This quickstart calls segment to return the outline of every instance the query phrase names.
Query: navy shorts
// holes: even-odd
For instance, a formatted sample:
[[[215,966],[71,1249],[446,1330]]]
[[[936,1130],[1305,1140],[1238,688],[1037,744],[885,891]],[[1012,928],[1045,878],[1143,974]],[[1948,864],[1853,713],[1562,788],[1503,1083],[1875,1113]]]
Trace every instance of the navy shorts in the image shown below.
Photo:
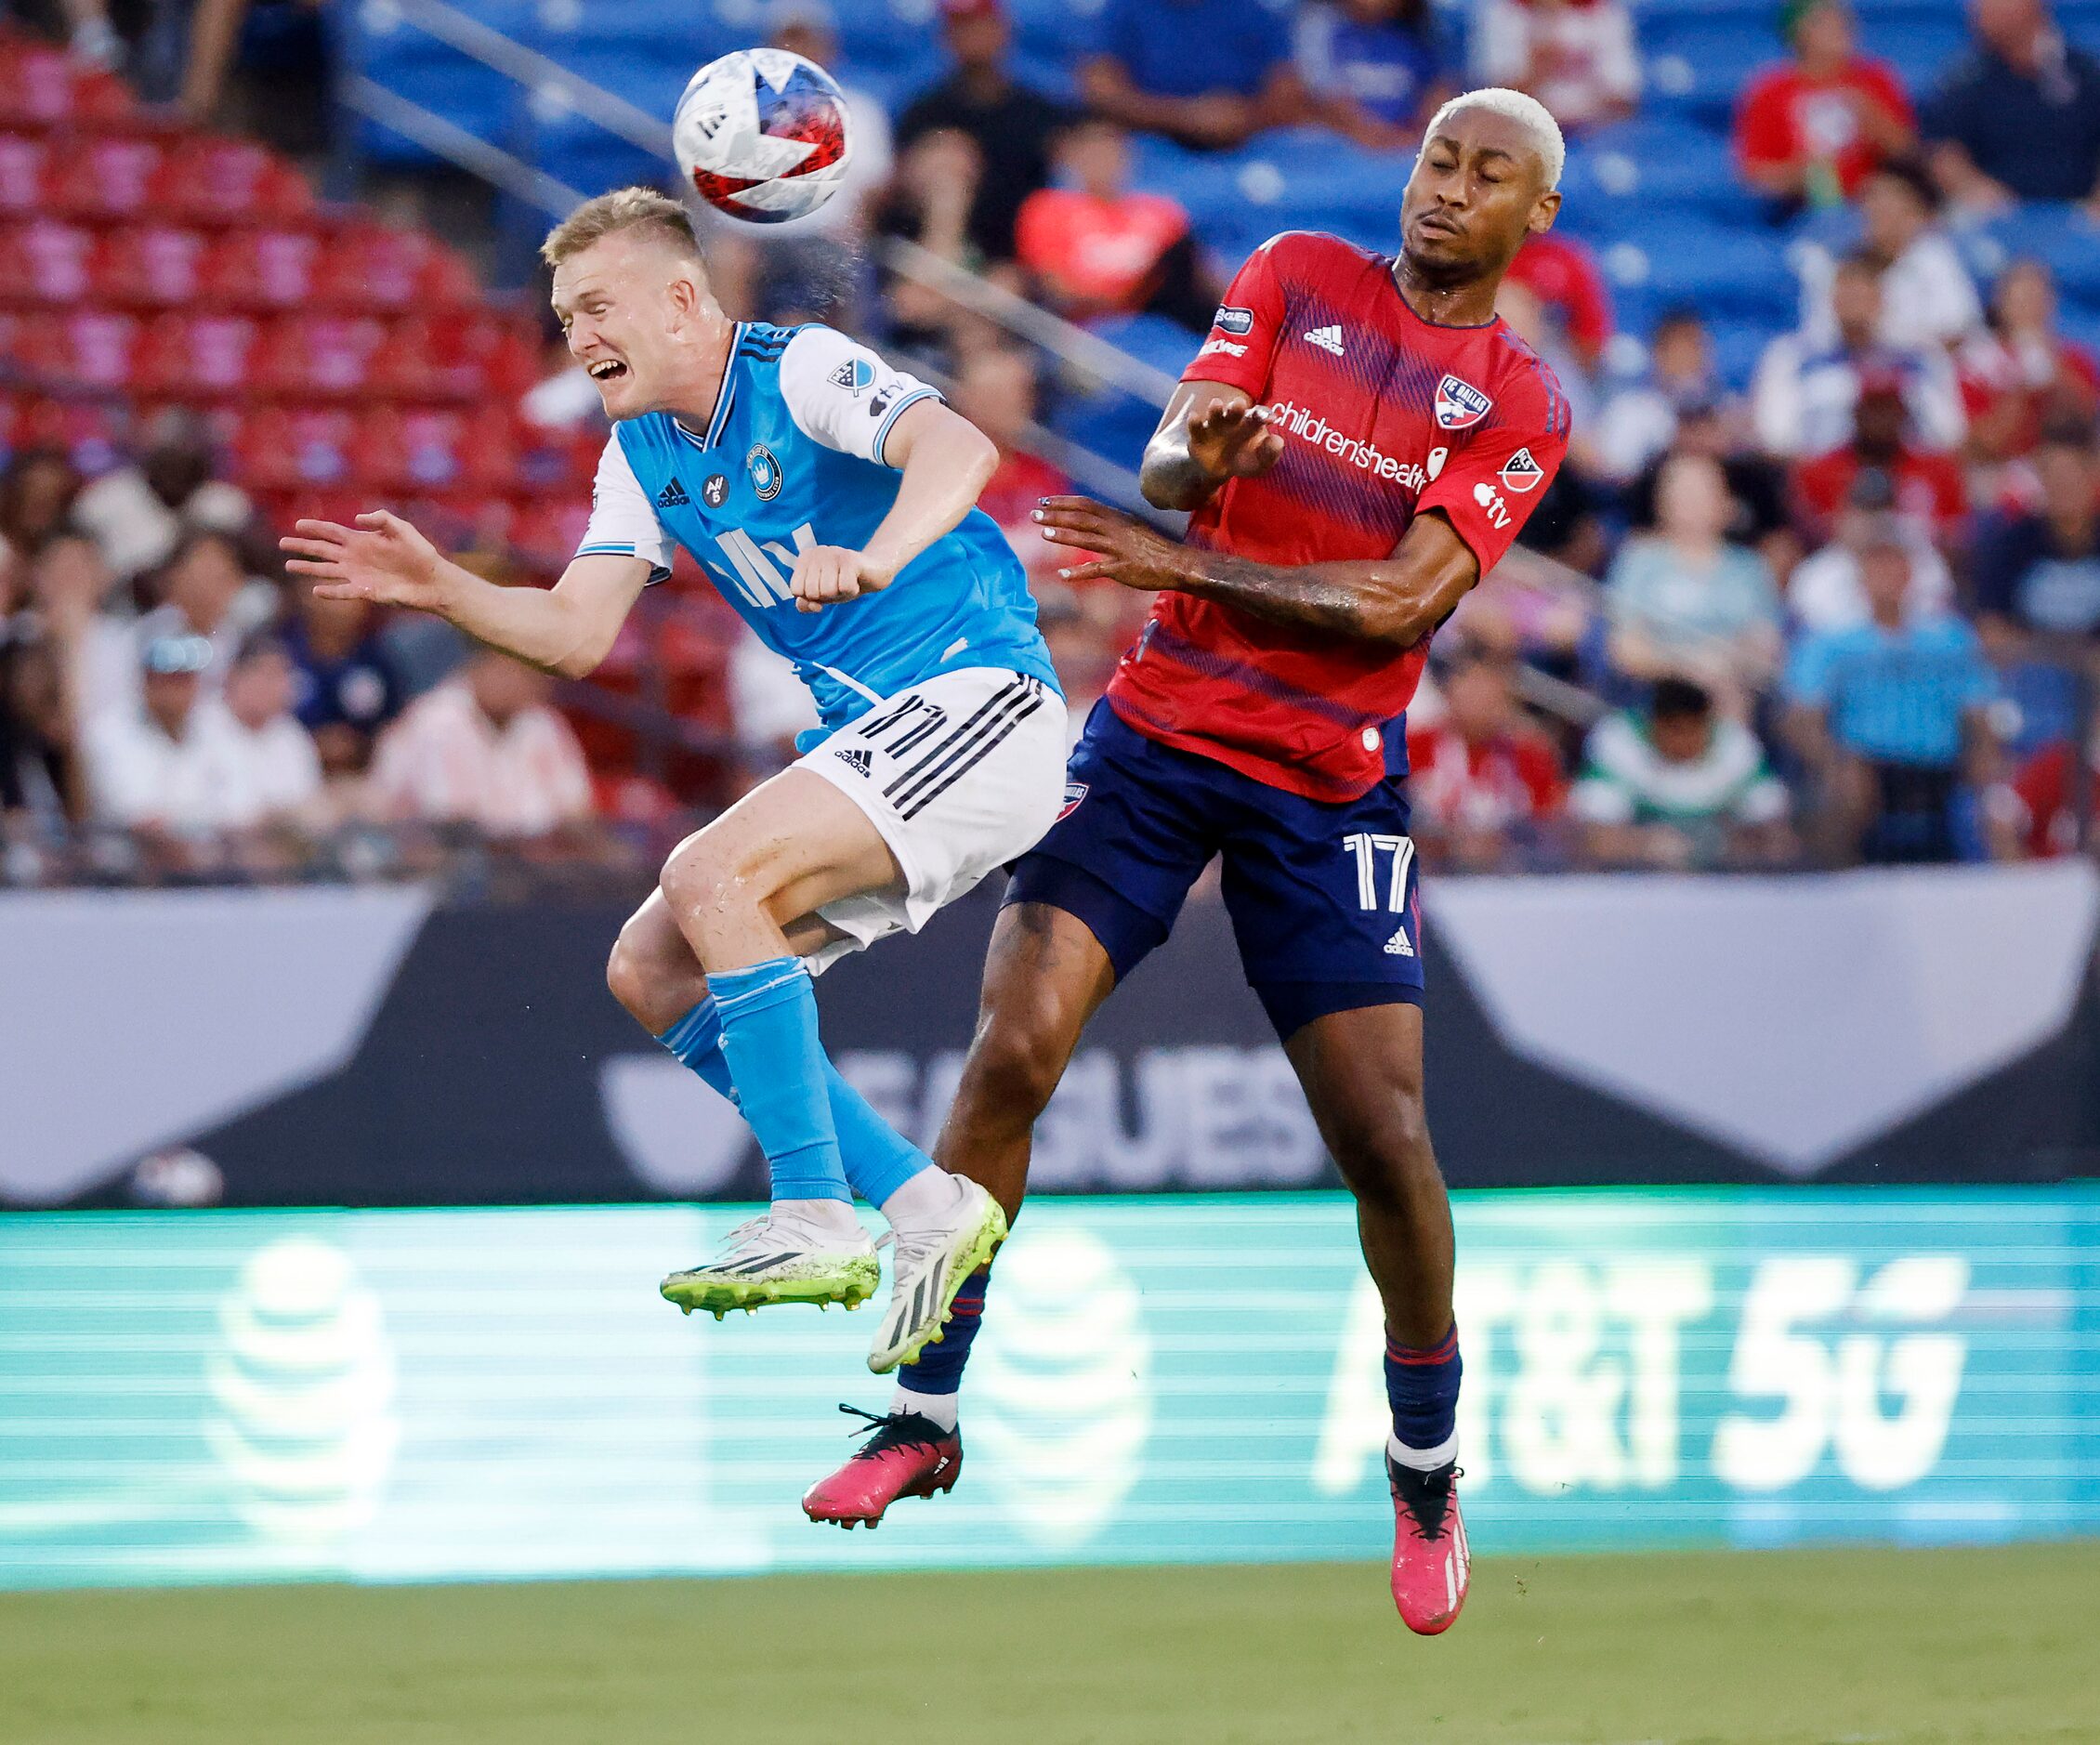
[[[1017,864],[1004,901],[1050,903],[1083,921],[1106,950],[1120,981],[1167,938],[1188,891],[1214,854],[1222,857],[1222,890],[1248,979],[1281,1038],[1331,1012],[1392,1003],[1420,1004],[1424,986],[1417,872],[1402,779],[1390,778],[1353,802],[1321,803],[1265,784],[1214,761],[1162,744],[1135,731],[1105,701],[1096,704],[1069,767],[1066,809],[1042,842]]]

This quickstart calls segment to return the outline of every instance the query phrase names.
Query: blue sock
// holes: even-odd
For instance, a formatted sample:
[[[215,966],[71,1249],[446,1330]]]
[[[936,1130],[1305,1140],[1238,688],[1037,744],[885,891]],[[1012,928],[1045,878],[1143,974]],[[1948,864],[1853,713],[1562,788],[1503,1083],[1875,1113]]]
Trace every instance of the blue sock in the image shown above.
[[[952,1316],[939,1343],[926,1346],[919,1358],[897,1371],[897,1385],[912,1393],[929,1395],[952,1395],[958,1392],[972,1345],[980,1324],[990,1271],[989,1263],[967,1278],[954,1300]]]
[[[798,958],[785,957],[710,977],[721,1030],[720,1046],[742,1109],[768,1161],[773,1200],[833,1200],[851,1203],[826,1088],[826,1059],[821,1047],[813,984],[805,965]]]
[[[1402,1347],[1387,1333],[1385,1373],[1396,1439],[1403,1448],[1424,1453],[1440,1451],[1456,1439],[1455,1417],[1463,1370],[1455,1324],[1441,1343],[1428,1349]]]
[[[880,1206],[904,1183],[933,1164],[931,1159],[891,1128],[826,1058],[824,1064],[828,1100],[847,1180],[853,1190],[871,1203]],[[720,1048],[721,1030],[716,1002],[708,996],[660,1037],[664,1046],[705,1082],[734,1103],[737,1099],[728,1063]]]

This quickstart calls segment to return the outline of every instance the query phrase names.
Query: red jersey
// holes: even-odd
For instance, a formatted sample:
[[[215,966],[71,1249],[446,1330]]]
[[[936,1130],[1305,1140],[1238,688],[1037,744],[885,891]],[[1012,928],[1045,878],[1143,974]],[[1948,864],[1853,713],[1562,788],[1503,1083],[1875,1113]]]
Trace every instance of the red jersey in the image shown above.
[[[1264,477],[1228,480],[1189,520],[1188,542],[1280,567],[1387,558],[1417,514],[1433,509],[1445,515],[1488,572],[1512,543],[1566,454],[1569,406],[1552,371],[1499,318],[1477,327],[1438,326],[1417,315],[1398,293],[1390,260],[1326,235],[1292,231],[1273,239],[1244,264],[1185,379],[1237,386],[1268,407],[1284,453]],[[1153,739],[1218,761],[1258,781],[1321,801],[1353,800],[1404,763],[1404,737],[1393,731],[1417,688],[1428,640],[1404,650],[1285,625],[1176,590],[1159,594],[1142,636],[1122,661],[1107,698],[1126,723]]]
[[[1457,831],[1503,830],[1518,823],[1557,815],[1564,797],[1564,781],[1557,757],[1543,735],[1512,731],[1483,741],[1468,741],[1456,728],[1445,723],[1408,733],[1411,771],[1408,794],[1414,816],[1427,823]]]
[[[1735,145],[1739,162],[1746,167],[1786,166],[1805,158],[1831,164],[1843,191],[1850,197],[1881,160],[1881,154],[1861,127],[1853,105],[1860,99],[1870,100],[1907,125],[1913,122],[1913,111],[1897,74],[1885,61],[1858,56],[1828,82],[1810,80],[1791,61],[1756,77],[1745,92],[1736,118]]]

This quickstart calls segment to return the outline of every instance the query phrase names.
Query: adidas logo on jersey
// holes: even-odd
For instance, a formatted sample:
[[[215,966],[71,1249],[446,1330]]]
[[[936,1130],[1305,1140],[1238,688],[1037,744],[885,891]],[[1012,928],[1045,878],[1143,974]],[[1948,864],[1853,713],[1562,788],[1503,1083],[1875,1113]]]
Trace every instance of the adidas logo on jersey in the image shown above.
[[[1403,926],[1396,931],[1383,948],[1385,954],[1411,958],[1417,954]]]
[[[681,482],[674,476],[656,498],[656,505],[661,508],[672,508],[689,505],[690,500]]]
[[[1304,336],[1306,341],[1325,350],[1337,357],[1345,356],[1343,330],[1339,323],[1308,330]]]
[[[872,774],[873,753],[865,748],[839,748],[834,754],[860,776],[867,777]]]

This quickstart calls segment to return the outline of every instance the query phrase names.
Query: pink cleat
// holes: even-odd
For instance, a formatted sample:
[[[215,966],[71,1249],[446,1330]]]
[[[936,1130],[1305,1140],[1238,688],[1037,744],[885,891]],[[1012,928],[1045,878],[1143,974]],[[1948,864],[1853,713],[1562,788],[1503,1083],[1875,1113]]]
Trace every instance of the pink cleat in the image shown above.
[[[918,1412],[898,1412],[881,1416],[842,1404],[840,1410],[867,1420],[873,1433],[838,1470],[810,1488],[802,1500],[804,1511],[812,1521],[833,1523],[848,1529],[863,1523],[872,1529],[879,1524],[889,1505],[900,1498],[929,1497],[952,1489],[964,1459],[959,1431],[948,1431]]]
[[[1436,1635],[1449,1629],[1463,1608],[1469,1588],[1470,1558],[1456,1486],[1459,1470],[1450,1463],[1427,1473],[1406,1467],[1387,1458],[1387,1472],[1397,1515],[1391,1584],[1395,1603],[1406,1625],[1418,1634]]]

